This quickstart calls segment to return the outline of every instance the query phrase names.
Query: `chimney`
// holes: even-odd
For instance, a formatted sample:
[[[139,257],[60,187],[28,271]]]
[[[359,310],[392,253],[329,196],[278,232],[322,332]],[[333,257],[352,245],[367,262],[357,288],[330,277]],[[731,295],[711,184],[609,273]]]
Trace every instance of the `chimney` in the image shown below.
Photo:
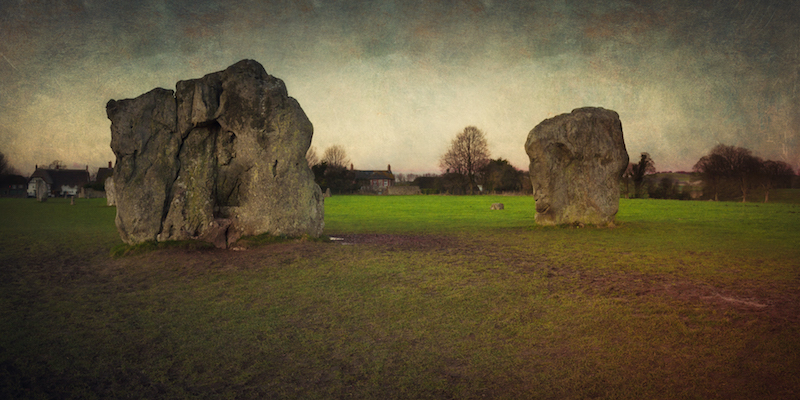
[[[354,166],[352,162],[351,164],[350,169],[352,172],[354,170]]]
[[[108,167],[109,169],[112,168],[112,161],[109,161],[108,163]]]
[[[86,170],[88,173],[89,169],[89,167],[87,164],[86,166]]]
[[[389,163],[387,166],[388,172],[391,172],[391,166]]]

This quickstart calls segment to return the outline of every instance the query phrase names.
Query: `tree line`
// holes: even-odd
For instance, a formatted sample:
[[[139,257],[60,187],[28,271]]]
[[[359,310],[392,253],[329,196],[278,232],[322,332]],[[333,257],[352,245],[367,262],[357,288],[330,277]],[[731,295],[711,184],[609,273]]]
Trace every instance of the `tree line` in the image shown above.
[[[531,186],[527,171],[518,170],[505,159],[501,158],[494,159],[490,157],[489,147],[484,132],[474,126],[467,126],[452,140],[449,148],[440,158],[439,165],[443,172],[441,176],[415,180],[422,190],[436,191],[441,193],[462,194],[516,192],[531,192]]]
[[[764,202],[768,202],[770,191],[774,189],[791,187],[792,182],[795,172],[791,166],[783,161],[765,160],[755,155],[748,149],[740,147],[720,144],[711,149],[710,153],[700,158],[692,170],[700,175],[704,183],[704,192],[710,197],[713,192],[713,200],[731,200],[741,195],[741,201],[746,202],[750,192],[755,189],[762,189],[764,193]]]
[[[531,193],[528,171],[519,171],[502,158],[490,159],[488,145],[484,133],[474,126],[468,126],[453,139],[446,153],[440,157],[440,166],[445,173],[438,177],[426,177],[415,180],[423,190],[429,188],[453,194],[473,194],[478,191],[491,193],[509,191]],[[787,162],[764,159],[754,155],[748,148],[719,144],[693,166],[694,177],[702,181],[702,198],[717,200],[737,200],[745,202],[755,189],[764,195],[763,201],[768,202],[771,189],[790,188],[796,175],[792,167]],[[630,189],[633,188],[633,196],[638,198],[681,199],[686,200],[692,198],[691,186],[681,184],[670,176],[652,177],[656,172],[655,162],[648,152],[642,152],[638,162],[630,163],[622,176],[625,197],[630,197]]]
[[[531,192],[528,171],[519,171],[502,158],[491,159],[485,135],[481,130],[473,126],[468,126],[453,139],[448,149],[441,157],[439,163],[444,175],[431,177],[419,177],[414,181],[421,189],[454,194],[473,194],[479,191],[484,193],[507,192]],[[771,189],[790,188],[796,171],[784,161],[766,160],[752,154],[749,149],[721,144],[716,146],[693,166],[694,177],[702,181],[703,199],[728,200],[740,199],[745,202],[753,190],[759,190],[764,196],[764,202],[768,202]],[[621,178],[625,197],[630,197],[631,189],[635,198],[692,199],[691,186],[682,184],[670,176],[652,177],[656,172],[655,162],[648,152],[642,152],[637,163],[629,163]]]
[[[763,201],[768,202],[771,189],[790,188],[796,175],[792,167],[787,162],[764,159],[754,155],[751,150],[741,147],[719,144],[708,153],[699,159],[693,167],[693,179],[700,179],[702,195],[698,198],[712,200],[740,200],[745,203],[749,197],[752,201],[754,190],[764,196]],[[656,164],[647,152],[641,153],[640,160],[636,163],[630,163],[622,177],[623,197],[674,199],[691,199],[690,191],[693,185],[681,185],[674,179],[668,176],[663,176],[658,179],[654,178]]]
[[[491,159],[485,134],[479,129],[473,126],[468,126],[453,139],[446,153],[442,155],[439,163],[442,170],[441,175],[429,174],[419,176],[412,174],[395,174],[396,184],[411,184],[419,187],[423,193],[436,194],[440,193],[461,194],[516,192],[531,192],[527,171],[518,170],[504,158]],[[324,192],[329,188],[333,194],[355,193],[359,189],[355,181],[355,173],[352,169],[344,148],[339,145],[333,145],[325,149],[321,157],[317,155],[316,147],[311,146],[307,152],[306,159],[315,176],[315,180]]]
[[[423,193],[434,194],[440,193],[455,194],[500,193],[507,192],[532,193],[528,171],[518,170],[504,158],[492,159],[484,132],[474,126],[467,126],[453,138],[447,150],[440,158],[439,163],[442,173],[438,175],[426,174],[422,176],[397,174],[396,183],[417,185]],[[692,181],[701,180],[702,199],[747,201],[755,190],[764,196],[764,202],[769,201],[770,190],[791,187],[795,172],[790,165],[782,161],[766,160],[754,155],[749,149],[721,144],[699,159],[693,168]],[[667,175],[657,176],[655,162],[648,152],[642,152],[637,162],[631,162],[621,176],[622,197],[672,199],[692,199],[693,183],[680,182]],[[355,183],[354,171],[348,168],[350,161],[343,147],[334,145],[325,150],[322,157],[318,157],[313,146],[308,150],[307,159],[317,182],[325,190],[329,188],[335,193],[352,193],[358,190]]]

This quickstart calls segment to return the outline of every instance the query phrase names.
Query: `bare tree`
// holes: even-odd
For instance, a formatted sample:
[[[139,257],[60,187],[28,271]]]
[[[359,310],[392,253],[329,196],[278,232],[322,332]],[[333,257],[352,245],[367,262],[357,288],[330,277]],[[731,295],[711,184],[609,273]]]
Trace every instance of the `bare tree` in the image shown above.
[[[484,190],[491,193],[502,192],[517,192],[521,190],[521,179],[522,171],[518,170],[506,160],[502,158],[490,160],[485,166],[482,171],[483,177]]]
[[[315,146],[311,145],[308,150],[305,157],[307,161],[309,167],[312,167],[320,163],[319,157],[318,157]]]
[[[10,164],[7,158],[4,153],[0,152],[0,175],[22,175],[22,173],[15,167]]]
[[[350,161],[343,147],[339,145],[332,145],[325,150],[321,159],[321,162],[326,163],[330,167],[342,168],[347,169],[348,164],[350,164]]]
[[[720,180],[718,179],[728,178],[734,180],[742,193],[742,202],[746,201],[748,190],[753,184],[753,182],[759,175],[761,162],[759,158],[752,155],[750,149],[720,144],[713,148],[709,154],[700,159],[694,167],[695,171],[699,172],[706,178]],[[715,192],[715,199],[718,197]]]
[[[720,183],[725,177],[724,165],[726,161],[719,155],[714,153],[701,157],[693,167],[694,171],[700,174],[706,186],[711,188],[714,192],[714,201],[719,201],[719,187]]]
[[[440,166],[446,173],[459,175],[467,182],[469,194],[474,194],[474,189],[476,186],[476,176],[485,166],[489,161],[489,154],[488,145],[484,133],[475,126],[468,126],[452,140],[450,148],[440,159]]]
[[[63,161],[59,160],[54,160],[48,165],[47,169],[61,169],[65,168],[65,165]]]
[[[9,166],[8,161],[4,153],[0,152],[0,175],[4,175],[7,173],[7,169],[9,169]]]
[[[761,175],[760,179],[762,187],[765,189],[765,194],[764,203],[767,203],[769,199],[769,193],[772,188],[780,187],[782,183],[785,187],[790,181],[792,176],[794,176],[794,170],[790,165],[782,161],[765,160],[761,165]]]
[[[625,197],[626,199],[630,197],[630,194],[629,187],[633,177],[633,169],[634,165],[633,163],[629,163],[626,169],[623,173],[622,175],[622,179],[625,185]]]
[[[752,154],[749,149],[739,147],[718,145],[716,149],[728,160],[730,173],[731,176],[737,179],[742,193],[742,202],[746,202],[748,190],[752,185],[754,179],[758,176],[760,164],[760,160]]]
[[[655,173],[655,164],[648,152],[642,152],[640,162],[632,165],[632,178],[635,190],[635,197],[640,198],[643,196],[642,189],[645,175],[649,173]]]

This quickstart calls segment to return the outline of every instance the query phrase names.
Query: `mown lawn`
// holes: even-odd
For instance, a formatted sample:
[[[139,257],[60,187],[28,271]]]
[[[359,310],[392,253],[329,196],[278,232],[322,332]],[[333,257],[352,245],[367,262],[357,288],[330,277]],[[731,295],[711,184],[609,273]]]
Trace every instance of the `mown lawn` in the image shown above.
[[[800,396],[800,211],[798,204],[717,203],[622,199],[616,228],[537,227],[533,222],[534,201],[528,197],[474,196],[337,196],[326,199],[326,233],[333,241],[284,240],[239,252],[175,247],[119,258],[109,256],[120,241],[113,224],[114,210],[99,200],[38,202],[0,198],[0,398],[330,398],[707,399],[793,399]],[[490,211],[493,202],[505,203],[505,211]]]

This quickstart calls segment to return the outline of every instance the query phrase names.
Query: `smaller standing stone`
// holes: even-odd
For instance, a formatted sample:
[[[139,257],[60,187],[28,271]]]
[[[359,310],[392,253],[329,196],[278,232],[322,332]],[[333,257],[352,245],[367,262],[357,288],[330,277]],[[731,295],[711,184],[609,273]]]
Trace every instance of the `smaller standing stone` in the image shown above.
[[[105,190],[107,202],[107,206],[115,206],[115,194],[114,181],[111,176],[105,179]]]
[[[37,180],[36,187],[36,195],[37,201],[42,202],[47,201],[48,197],[48,192],[46,183],[42,180]]]
[[[491,210],[504,210],[504,204],[502,203],[493,203],[491,206]]]

